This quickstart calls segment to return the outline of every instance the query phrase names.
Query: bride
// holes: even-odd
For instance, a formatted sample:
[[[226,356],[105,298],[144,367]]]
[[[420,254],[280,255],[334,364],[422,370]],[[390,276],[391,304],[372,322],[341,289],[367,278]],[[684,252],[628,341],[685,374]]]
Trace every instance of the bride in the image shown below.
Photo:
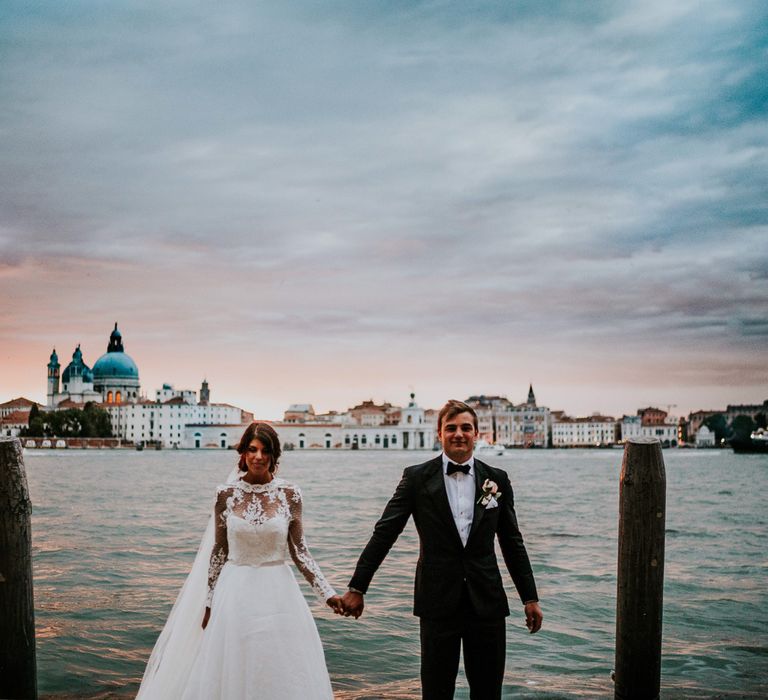
[[[267,423],[252,423],[245,431],[236,450],[241,454],[238,467],[217,491],[214,513],[190,574],[181,591],[151,655],[136,700],[247,700],[251,698],[282,700],[331,700],[333,696],[321,643],[313,618],[286,560],[287,553],[321,599],[338,614],[343,612],[340,598],[329,585],[310,553],[303,535],[301,491],[297,487],[275,475],[281,451],[278,435]]]

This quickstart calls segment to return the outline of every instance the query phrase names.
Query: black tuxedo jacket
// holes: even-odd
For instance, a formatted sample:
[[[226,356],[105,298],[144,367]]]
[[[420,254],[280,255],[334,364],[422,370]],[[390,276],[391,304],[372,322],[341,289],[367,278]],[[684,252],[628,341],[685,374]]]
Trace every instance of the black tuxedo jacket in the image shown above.
[[[401,480],[374,529],[373,534],[361,555],[349,586],[365,593],[376,571],[407,523],[409,516],[413,516],[420,540],[420,552],[416,570],[414,593],[414,614],[426,618],[450,616],[457,612],[465,583],[471,604],[477,614],[483,617],[497,617],[509,615],[509,608],[495,552],[494,541],[497,537],[508,570],[523,602],[538,599],[532,570],[515,515],[512,487],[505,471],[491,467],[475,458],[474,464],[476,491],[473,520],[466,547],[462,544],[450,507],[445,487],[442,460],[440,456],[425,463],[405,468]],[[497,508],[488,509],[476,502],[482,494],[481,487],[487,478],[497,483],[500,495]]]

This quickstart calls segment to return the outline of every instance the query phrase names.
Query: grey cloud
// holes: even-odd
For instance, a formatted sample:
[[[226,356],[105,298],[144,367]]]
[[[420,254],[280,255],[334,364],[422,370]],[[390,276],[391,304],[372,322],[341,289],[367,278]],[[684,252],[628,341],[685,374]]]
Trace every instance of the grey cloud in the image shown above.
[[[162,296],[159,280],[132,287],[132,302],[159,299],[158,318],[194,300],[200,324],[237,296],[270,303],[270,314],[249,310],[252,321],[296,339],[324,333],[362,343],[366,339],[502,329],[500,344],[523,338],[625,338],[628,343],[659,339],[688,348],[692,338],[720,345],[762,335],[759,319],[766,299],[766,89],[763,84],[766,12],[761,4],[699,3],[531,3],[305,3],[268,7],[236,2],[215,10],[201,3],[70,3],[58,6],[9,5],[4,14],[0,96],[11,108],[0,114],[4,167],[0,175],[0,260],[4,270],[21,269],[28,260],[50,267],[63,259],[89,260],[115,270],[118,284],[135,285],[141,271],[172,286],[195,285],[181,300]],[[127,302],[104,296],[103,307]],[[239,308],[226,317],[236,327]]]

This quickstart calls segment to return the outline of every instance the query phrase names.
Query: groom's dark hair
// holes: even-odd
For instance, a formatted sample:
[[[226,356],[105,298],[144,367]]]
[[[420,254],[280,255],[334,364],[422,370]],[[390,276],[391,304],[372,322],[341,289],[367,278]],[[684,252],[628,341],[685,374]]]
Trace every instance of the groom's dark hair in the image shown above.
[[[437,428],[439,432],[441,432],[444,419],[450,419],[459,414],[466,412],[472,414],[475,430],[478,430],[478,418],[474,409],[464,402],[451,399],[441,409],[438,416]]]
[[[241,471],[246,471],[245,453],[253,439],[257,439],[261,441],[264,446],[266,452],[270,455],[271,459],[270,472],[274,472],[277,470],[279,459],[281,455],[281,447],[279,438],[273,427],[267,423],[261,422],[253,422],[247,427],[240,440],[237,446],[237,451],[240,455],[238,466]]]

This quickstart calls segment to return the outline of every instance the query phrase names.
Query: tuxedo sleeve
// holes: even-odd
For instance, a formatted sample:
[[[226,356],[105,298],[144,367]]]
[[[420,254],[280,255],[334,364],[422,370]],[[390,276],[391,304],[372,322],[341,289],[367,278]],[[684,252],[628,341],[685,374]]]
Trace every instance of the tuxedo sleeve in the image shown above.
[[[412,481],[409,477],[409,470],[406,469],[393,495],[387,504],[380,518],[374,527],[373,534],[360,556],[349,586],[365,594],[374,575],[405,526],[413,511]]]
[[[504,560],[522,602],[537,601],[538,597],[533,572],[518,525],[514,507],[514,496],[510,481],[505,472],[498,470],[500,478],[499,483],[503,485],[501,490],[503,495],[499,500],[499,523],[497,531],[497,537]]]

